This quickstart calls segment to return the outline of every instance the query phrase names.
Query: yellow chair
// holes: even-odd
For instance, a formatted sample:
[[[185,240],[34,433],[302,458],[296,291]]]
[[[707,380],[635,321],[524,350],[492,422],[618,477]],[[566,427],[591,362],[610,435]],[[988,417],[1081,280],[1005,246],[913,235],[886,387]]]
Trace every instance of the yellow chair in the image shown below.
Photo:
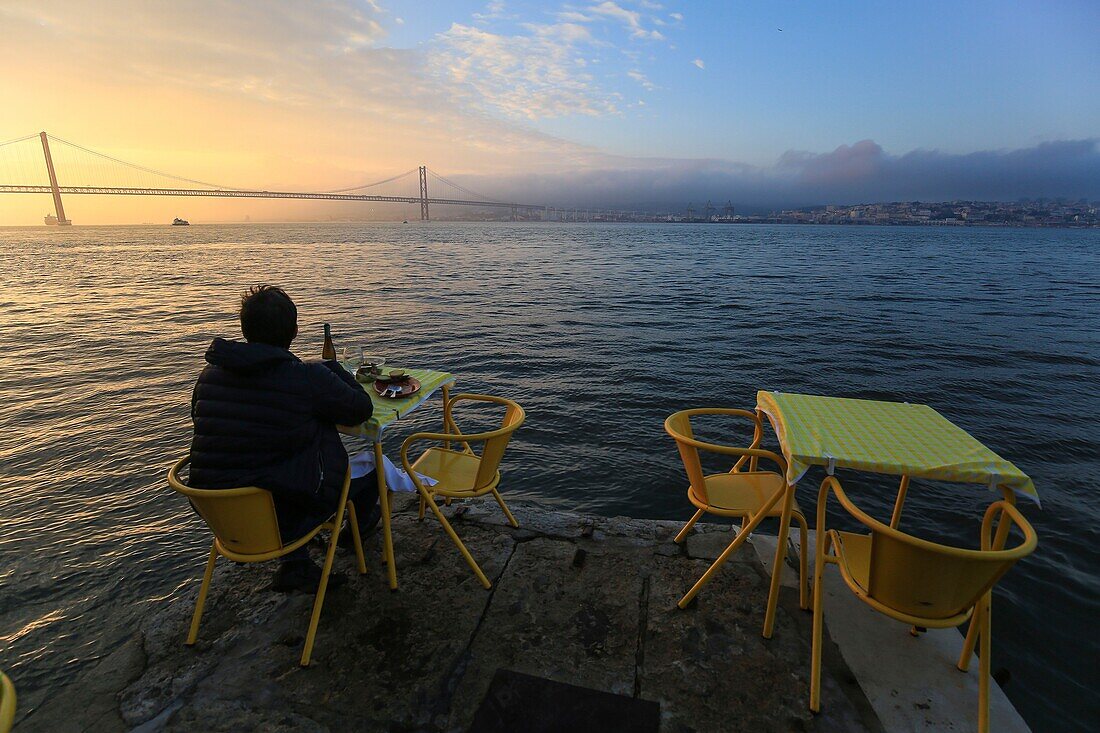
[[[820,675],[823,617],[822,598],[822,576],[825,563],[837,564],[846,585],[862,601],[879,612],[904,623],[918,627],[945,628],[961,626],[970,616],[980,638],[979,730],[985,733],[989,730],[990,631],[992,587],[1017,561],[1034,551],[1038,540],[1032,527],[1014,506],[1003,499],[988,506],[981,525],[981,550],[965,549],[945,546],[907,535],[867,515],[853,504],[834,477],[827,477],[821,485],[818,502],[814,581],[814,608],[810,708],[814,713],[820,711]],[[869,535],[825,529],[826,506],[830,489],[848,513],[871,530]],[[1012,525],[1023,533],[1023,542],[1011,549],[991,549],[1004,541]],[[966,645],[957,666],[964,672],[968,668],[971,651]]]
[[[352,533],[360,575],[366,573],[366,565],[353,503],[348,500],[350,470],[345,477],[335,513],[330,520],[315,527],[301,537],[285,546],[281,539],[274,503],[270,492],[254,487],[208,490],[197,489],[186,486],[178,475],[189,462],[189,457],[184,457],[168,471],[168,482],[173,489],[186,496],[214,534],[213,541],[186,644],[193,645],[196,640],[207,594],[218,554],[239,563],[261,562],[283,557],[307,544],[323,529],[331,530],[331,535],[300,662],[301,666],[308,666],[334,558],[342,520],[346,511]]]
[[[785,478],[786,464],[782,456],[759,448],[763,433],[760,415],[751,411],[728,408],[694,408],[677,412],[667,418],[664,425],[666,431],[676,442],[689,480],[688,499],[698,510],[675,537],[677,543],[684,541],[694,524],[706,513],[742,519],[741,526],[734,539],[679,602],[679,608],[686,608],[712,576],[747,539],[752,531],[767,517],[782,518],[782,501],[786,488]],[[754,434],[749,448],[713,444],[695,439],[690,419],[702,415],[740,416],[753,420]],[[800,605],[804,610],[809,608],[809,595],[807,585],[807,521],[794,501],[791,518],[800,525]],[[738,457],[729,473],[705,475],[700,461],[699,450]],[[779,467],[779,473],[757,469],[760,458],[768,459]],[[741,471],[747,462],[749,470]]]
[[[0,672],[0,733],[8,733],[12,728],[16,711],[17,700],[15,688],[11,681],[4,673]]]
[[[514,401],[494,396],[462,393],[451,397],[444,405],[444,433],[419,432],[408,437],[401,446],[401,459],[404,467],[411,477],[420,495],[419,520],[424,518],[426,507],[430,508],[479,580],[487,590],[491,584],[437,505],[433,497],[441,495],[448,503],[453,499],[467,499],[491,493],[514,528],[518,523],[504,502],[497,488],[502,478],[498,469],[504,452],[513,434],[525,420],[525,411]],[[461,400],[496,404],[506,407],[501,427],[493,431],[471,434],[461,434],[453,416],[453,406]],[[444,446],[428,448],[414,463],[410,462],[408,452],[413,443],[425,440],[442,442]],[[428,488],[418,477],[418,473],[435,479],[438,483]],[[470,443],[484,443],[480,457],[472,450]],[[451,442],[462,444],[462,450],[451,449]]]

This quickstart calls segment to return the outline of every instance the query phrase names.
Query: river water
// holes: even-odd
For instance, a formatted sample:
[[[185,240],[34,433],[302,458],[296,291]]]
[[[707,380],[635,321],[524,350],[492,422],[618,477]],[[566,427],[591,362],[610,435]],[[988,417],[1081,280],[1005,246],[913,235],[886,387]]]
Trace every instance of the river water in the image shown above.
[[[1043,504],[1022,503],[1040,536],[1039,550],[1012,570],[997,587],[993,668],[1011,672],[1006,691],[1035,730],[1085,730],[1100,720],[1092,679],[1100,648],[1093,626],[1100,597],[1100,512],[1095,489],[1100,471],[1100,231],[934,228],[421,223],[407,225],[275,225],[0,229],[0,666],[17,681],[23,715],[119,644],[139,617],[176,598],[200,575],[208,540],[192,513],[165,487],[163,472],[188,446],[190,388],[213,336],[237,336],[237,297],[248,284],[268,282],[285,286],[300,308],[299,355],[319,354],[322,322],[330,322],[338,345],[365,345],[394,363],[442,368],[458,374],[460,388],[514,397],[530,415],[505,457],[505,492],[584,512],[678,519],[690,517],[682,468],[661,420],[685,405],[753,406],[757,388],[928,403],[1033,476]],[[977,487],[913,484],[902,528],[924,537],[973,545],[988,491]],[[888,517],[895,483],[848,474],[848,492],[873,513]],[[816,474],[799,489],[803,506],[813,507]],[[735,438],[716,424],[712,439]],[[425,424],[419,413],[403,429]]]

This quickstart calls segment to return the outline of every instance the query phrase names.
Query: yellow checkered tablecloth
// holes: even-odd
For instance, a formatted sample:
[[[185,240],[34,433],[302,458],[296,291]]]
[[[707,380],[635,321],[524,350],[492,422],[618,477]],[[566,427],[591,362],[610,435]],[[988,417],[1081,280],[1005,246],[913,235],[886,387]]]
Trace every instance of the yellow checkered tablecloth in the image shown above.
[[[421,388],[414,394],[401,399],[384,398],[378,395],[370,384],[361,385],[370,396],[373,403],[373,411],[370,420],[357,426],[341,428],[342,432],[378,440],[387,426],[403,416],[413,411],[444,385],[449,385],[455,382],[455,377],[450,373],[426,369],[417,369],[405,368],[405,372],[420,382]],[[354,374],[355,369],[346,364],[340,363],[345,369]]]
[[[927,405],[873,401],[765,391],[758,391],[757,409],[769,417],[789,466],[786,477],[789,484],[795,484],[812,465],[834,468],[844,468],[886,474],[1006,487],[1039,501],[1037,492],[1030,478],[1014,465],[1001,457]]]

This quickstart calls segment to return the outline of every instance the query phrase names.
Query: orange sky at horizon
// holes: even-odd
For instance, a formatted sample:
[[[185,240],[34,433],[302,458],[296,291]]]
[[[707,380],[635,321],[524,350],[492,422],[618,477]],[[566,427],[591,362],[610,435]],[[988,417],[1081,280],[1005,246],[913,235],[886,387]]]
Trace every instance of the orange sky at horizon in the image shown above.
[[[268,12],[236,6],[229,18],[193,13],[150,25],[141,4],[133,0],[130,14],[104,19],[75,5],[17,1],[0,12],[6,42],[0,49],[0,97],[6,102],[0,121],[0,142],[43,130],[102,153],[173,174],[233,187],[278,190],[325,190],[375,181],[424,164],[444,174],[510,172],[532,165],[556,166],[587,152],[578,146],[469,111],[417,67],[418,59],[402,51],[361,44],[333,51],[325,35],[339,18],[314,19],[295,9]],[[67,217],[78,224],[165,222],[178,215],[195,221],[298,220],[337,218],[402,219],[415,211],[406,205],[374,205],[289,201],[68,195],[64,197]],[[43,215],[54,208],[48,194],[3,194],[0,198],[0,225],[41,225]],[[79,185],[65,168],[55,145],[54,156],[60,184]],[[366,17],[356,34],[376,39],[381,31]]]

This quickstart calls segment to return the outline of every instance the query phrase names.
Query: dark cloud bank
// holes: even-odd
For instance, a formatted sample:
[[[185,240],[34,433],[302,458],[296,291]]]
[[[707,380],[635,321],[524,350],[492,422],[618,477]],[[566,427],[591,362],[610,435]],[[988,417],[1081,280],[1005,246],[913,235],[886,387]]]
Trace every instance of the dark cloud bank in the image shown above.
[[[1023,197],[1040,197],[1100,200],[1100,139],[1046,142],[1030,148],[954,154],[919,149],[900,156],[890,155],[871,139],[841,146],[829,153],[788,152],[771,168],[761,168],[717,160],[634,160],[610,163],[605,169],[539,176],[518,176],[504,180],[470,177],[464,180],[472,187],[509,200],[565,206],[592,206],[680,211],[691,201],[698,208],[708,199],[720,205],[731,199],[739,209],[747,212],[828,204],[848,204],[899,201],[937,201],[958,200],[1013,201]]]

